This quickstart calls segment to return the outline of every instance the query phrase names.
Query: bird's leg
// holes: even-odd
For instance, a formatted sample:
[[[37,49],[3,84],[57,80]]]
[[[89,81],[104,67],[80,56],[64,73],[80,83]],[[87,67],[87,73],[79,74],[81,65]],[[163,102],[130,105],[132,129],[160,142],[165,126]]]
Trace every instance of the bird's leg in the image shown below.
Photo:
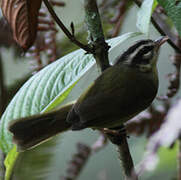
[[[123,138],[120,138],[124,136],[129,137],[126,133],[126,129],[124,125],[122,125],[118,127],[111,128],[107,129],[109,128],[106,128],[100,130],[107,135],[112,142],[114,144],[119,145],[121,143],[121,139]]]

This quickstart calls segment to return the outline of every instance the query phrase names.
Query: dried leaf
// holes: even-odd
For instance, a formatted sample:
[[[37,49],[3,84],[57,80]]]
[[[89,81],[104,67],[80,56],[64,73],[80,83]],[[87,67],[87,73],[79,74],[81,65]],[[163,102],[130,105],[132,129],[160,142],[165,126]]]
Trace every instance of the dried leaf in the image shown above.
[[[34,42],[36,37],[38,18],[38,14],[41,4],[42,0],[2,0],[1,2],[1,6],[4,17],[5,16],[11,27],[13,32],[13,36],[16,42],[25,50],[27,50]]]

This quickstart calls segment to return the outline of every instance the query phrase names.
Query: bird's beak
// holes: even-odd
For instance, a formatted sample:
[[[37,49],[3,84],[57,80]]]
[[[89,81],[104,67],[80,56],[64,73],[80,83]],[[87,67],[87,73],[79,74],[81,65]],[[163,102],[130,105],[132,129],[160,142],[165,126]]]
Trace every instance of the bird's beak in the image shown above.
[[[160,37],[160,38],[155,40],[154,42],[156,43],[158,50],[162,44],[163,44],[169,39],[168,36],[164,36]]]

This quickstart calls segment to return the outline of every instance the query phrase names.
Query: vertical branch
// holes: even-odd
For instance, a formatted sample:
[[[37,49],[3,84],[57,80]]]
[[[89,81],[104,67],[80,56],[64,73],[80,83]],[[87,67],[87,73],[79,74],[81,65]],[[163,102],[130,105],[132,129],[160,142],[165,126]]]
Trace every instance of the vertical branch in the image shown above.
[[[123,167],[125,179],[127,179],[131,177],[133,172],[135,171],[134,168],[133,160],[132,159],[129,149],[128,143],[126,137],[120,136],[120,138],[121,140],[119,145],[117,145],[119,156],[119,158],[121,162],[121,166]]]
[[[103,71],[111,65],[109,65],[108,54],[109,47],[108,45],[105,41],[100,18],[97,5],[96,0],[84,0],[85,12],[85,19],[87,26],[89,34],[89,39],[90,43],[95,50],[94,56],[96,60],[96,62],[99,68]]]
[[[100,16],[99,14],[97,5],[96,0],[84,0],[85,12],[85,20],[88,28],[90,45],[91,44],[95,49],[95,51],[94,56],[98,65],[101,69],[101,71],[103,71],[110,66],[109,64],[108,55],[108,51],[109,47],[107,43],[105,41],[101,23]],[[125,175],[125,179],[128,180],[131,176],[132,178],[132,174],[134,171],[134,167],[132,158],[130,153],[129,148],[127,141],[127,136],[125,131],[124,135],[123,133],[115,133],[112,137],[112,134],[110,137],[109,133],[106,133],[113,144],[117,145],[120,158],[123,169]]]
[[[133,162],[129,148],[129,146],[127,140],[127,136],[124,125],[122,126],[120,130],[118,129],[105,131],[107,136],[112,143],[116,145],[118,150],[120,162],[123,169],[124,177],[125,180],[130,180],[133,176],[134,178],[134,180],[138,180],[137,176],[136,175]]]

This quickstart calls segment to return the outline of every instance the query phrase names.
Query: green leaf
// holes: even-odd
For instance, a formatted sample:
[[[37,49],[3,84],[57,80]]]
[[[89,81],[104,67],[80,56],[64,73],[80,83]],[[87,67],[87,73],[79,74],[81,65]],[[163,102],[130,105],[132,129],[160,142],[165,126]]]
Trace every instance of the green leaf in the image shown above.
[[[158,4],[157,0],[154,0],[154,2],[152,8],[152,14],[153,12],[157,6]]]
[[[11,101],[2,117],[1,121],[0,138],[0,145],[2,149],[7,154],[13,146],[12,142],[11,135],[7,129],[8,124],[11,120],[16,119],[22,117],[28,116],[45,111],[48,107],[49,111],[52,107],[53,108],[64,100],[70,91],[76,83],[95,63],[92,55],[85,55],[85,51],[81,50],[77,50],[61,58],[55,62],[49,65],[29,79],[22,87],[19,91],[14,97],[12,101]],[[108,41],[112,47],[116,47],[120,43],[121,43],[129,38],[139,35],[139,33],[128,33]],[[111,47],[110,51],[113,49]]]
[[[181,2],[180,2],[176,0],[157,0],[159,4],[163,7],[167,14],[172,20],[181,38]]]
[[[147,35],[148,35],[149,31],[149,27],[152,13],[154,9],[157,5],[157,4],[156,0],[144,0],[141,6],[141,7],[138,12],[137,17],[137,22],[136,24],[139,30],[143,33]]]
[[[54,107],[57,102],[61,103],[66,97],[68,95],[67,90],[70,91],[79,79],[94,63],[93,59],[91,55],[84,55],[84,50],[78,50],[64,57],[44,68],[43,70],[36,74],[25,83],[10,103],[2,117],[1,121],[0,142],[1,147],[6,154],[12,147],[12,142],[11,135],[7,129],[9,121],[22,117],[29,116],[46,110],[46,108]]]
[[[6,169],[5,176],[5,180],[10,180],[12,172],[14,165],[15,162],[17,158],[19,153],[16,151],[16,146],[14,146],[11,150],[6,157],[5,161],[4,162]]]
[[[15,149],[12,143],[11,135],[7,129],[8,124],[11,120],[23,117],[42,112],[46,112],[49,111],[62,103],[63,101],[68,95],[72,89],[77,83],[81,77],[85,75],[91,67],[95,65],[92,55],[85,55],[85,52],[82,50],[78,50],[61,58],[55,62],[49,65],[29,79],[22,87],[10,103],[7,108],[1,119],[0,140],[0,145],[4,152],[8,154],[6,158],[7,178],[6,180],[10,177],[16,159],[23,159],[23,166],[18,160],[19,164],[15,167],[21,167],[28,166],[28,161],[28,157],[33,156],[32,154],[36,152],[40,155],[39,147],[44,149],[48,147],[46,143],[43,144],[33,150],[18,154]],[[114,49],[118,48],[121,43],[126,40],[140,35],[140,33],[126,33],[126,34],[108,41],[111,47],[110,52]],[[51,153],[46,158],[47,166],[48,168],[48,159],[50,160],[52,156],[54,147],[52,144],[49,147]],[[24,159],[27,158],[27,162],[25,163]],[[48,142],[51,143],[51,141]]]

